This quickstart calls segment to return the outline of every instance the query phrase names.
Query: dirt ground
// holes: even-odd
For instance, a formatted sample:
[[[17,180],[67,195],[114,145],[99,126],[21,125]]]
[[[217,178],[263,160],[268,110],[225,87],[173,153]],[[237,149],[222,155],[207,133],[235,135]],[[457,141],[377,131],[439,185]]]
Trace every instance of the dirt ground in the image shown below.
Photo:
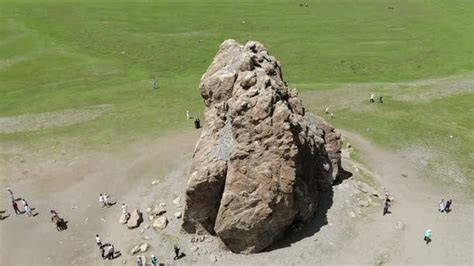
[[[474,265],[474,202],[462,188],[455,184],[448,187],[439,187],[427,176],[421,175],[420,167],[401,155],[379,148],[357,135],[347,132],[342,133],[361,153],[367,166],[345,159],[343,166],[355,176],[335,186],[333,190],[322,195],[321,211],[308,225],[291,229],[285,238],[264,252],[250,255],[231,254],[215,237],[207,236],[203,242],[191,243],[192,236],[181,232],[179,228],[181,220],[174,218],[173,214],[182,210],[184,189],[195,143],[199,133],[193,130],[171,136],[125,145],[121,154],[106,152],[91,152],[79,155],[71,155],[66,151],[60,156],[46,153],[29,156],[27,160],[21,159],[28,150],[23,147],[10,148],[18,157],[0,168],[1,201],[0,206],[8,217],[0,222],[0,265],[135,265],[136,255],[131,255],[130,250],[135,244],[150,243],[149,251],[141,254],[148,258],[154,253],[163,264],[212,264],[210,257],[217,258],[215,264],[230,265],[265,265],[269,264],[288,265],[340,264],[445,264]],[[144,229],[151,223],[144,211],[144,222],[139,228],[131,230],[118,223],[121,203],[127,203],[130,209],[138,208],[143,211],[148,207],[165,202],[169,224],[165,230]],[[394,198],[391,215],[382,216],[381,199],[366,194],[358,188],[357,176],[363,173],[375,177],[374,189],[381,192],[386,191]],[[39,215],[33,217],[13,214],[6,187],[11,187],[16,197],[25,198]],[[94,239],[95,234],[100,234],[104,243],[112,243],[123,255],[111,261],[102,260]],[[53,208],[68,222],[68,229],[59,233],[51,222],[49,212]],[[453,200],[453,211],[448,214],[437,212],[437,203],[441,198]],[[97,198],[100,192],[107,192],[116,204],[109,208],[100,208]],[[177,261],[172,260],[174,243],[179,245],[186,256]],[[427,246],[423,240],[423,231],[428,228],[433,230],[433,242]],[[180,195],[182,199],[178,205],[172,202]],[[370,204],[362,207],[361,200]],[[152,185],[153,180],[159,180],[158,184]]]

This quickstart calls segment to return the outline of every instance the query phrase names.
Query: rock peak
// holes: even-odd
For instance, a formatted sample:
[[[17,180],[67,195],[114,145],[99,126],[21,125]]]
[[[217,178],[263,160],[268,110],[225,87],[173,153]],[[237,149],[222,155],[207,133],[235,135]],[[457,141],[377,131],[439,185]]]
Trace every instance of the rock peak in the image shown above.
[[[246,253],[258,252],[272,244],[292,223],[309,219],[318,209],[318,191],[329,188],[338,174],[340,166],[340,137],[329,124],[319,117],[307,115],[296,90],[288,88],[282,77],[281,65],[266,49],[260,42],[250,41],[242,45],[233,40],[226,40],[221,45],[213,61],[201,79],[200,90],[205,106],[204,115],[205,119],[200,138],[196,146],[186,191],[186,205],[183,220],[183,228],[190,233],[206,233],[217,234],[230,250],[235,252]]]

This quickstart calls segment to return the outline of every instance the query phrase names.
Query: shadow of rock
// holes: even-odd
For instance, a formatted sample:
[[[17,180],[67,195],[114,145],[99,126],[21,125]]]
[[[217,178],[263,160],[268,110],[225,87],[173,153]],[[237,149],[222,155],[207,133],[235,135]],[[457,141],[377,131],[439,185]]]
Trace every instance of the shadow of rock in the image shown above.
[[[289,229],[287,229],[283,236],[271,246],[261,252],[270,252],[274,250],[291,246],[292,244],[301,240],[305,238],[310,237],[320,231],[323,226],[327,225],[327,214],[328,210],[332,207],[333,201],[333,197],[334,193],[332,188],[328,191],[320,192],[319,202],[319,206],[318,210],[310,220],[305,223],[297,222],[292,225]]]

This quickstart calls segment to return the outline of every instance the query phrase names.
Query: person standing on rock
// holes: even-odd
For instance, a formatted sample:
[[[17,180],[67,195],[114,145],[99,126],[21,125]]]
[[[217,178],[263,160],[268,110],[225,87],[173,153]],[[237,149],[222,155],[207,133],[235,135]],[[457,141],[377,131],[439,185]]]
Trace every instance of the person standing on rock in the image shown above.
[[[109,207],[109,196],[105,193],[102,194],[104,205],[104,206]]]
[[[21,212],[18,207],[18,203],[17,205],[16,201],[12,201],[12,207],[14,210],[16,215],[21,214]]]
[[[424,241],[427,243],[425,244],[429,244],[432,240],[431,241],[432,233],[431,229],[426,229],[428,230],[425,230],[424,237]]]
[[[441,212],[443,212],[445,208],[445,203],[443,198],[438,204],[438,210]]]

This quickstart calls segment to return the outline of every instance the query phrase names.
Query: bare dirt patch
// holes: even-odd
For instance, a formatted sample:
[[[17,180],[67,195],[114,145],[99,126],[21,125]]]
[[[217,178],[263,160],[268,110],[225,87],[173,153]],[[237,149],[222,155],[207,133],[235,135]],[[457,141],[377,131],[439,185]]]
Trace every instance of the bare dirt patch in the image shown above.
[[[113,109],[113,105],[107,104],[102,105],[97,105],[74,109],[68,109],[56,112],[49,112],[37,114],[30,114],[11,117],[0,117],[0,133],[8,133],[27,132],[50,128],[66,126],[82,123],[96,119],[108,113]]]

